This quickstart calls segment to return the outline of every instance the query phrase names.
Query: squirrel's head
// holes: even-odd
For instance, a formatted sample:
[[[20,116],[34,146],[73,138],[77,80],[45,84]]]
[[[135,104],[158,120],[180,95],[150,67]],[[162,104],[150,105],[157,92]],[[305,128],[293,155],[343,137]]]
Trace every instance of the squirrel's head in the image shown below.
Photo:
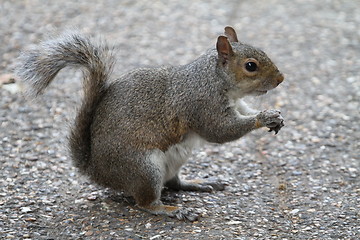
[[[225,27],[225,36],[219,36],[217,42],[218,61],[219,67],[224,68],[226,72],[233,75],[235,79],[235,83],[242,95],[261,95],[278,86],[284,79],[283,75],[276,66],[264,52],[254,47],[239,42],[235,30],[231,27]]]

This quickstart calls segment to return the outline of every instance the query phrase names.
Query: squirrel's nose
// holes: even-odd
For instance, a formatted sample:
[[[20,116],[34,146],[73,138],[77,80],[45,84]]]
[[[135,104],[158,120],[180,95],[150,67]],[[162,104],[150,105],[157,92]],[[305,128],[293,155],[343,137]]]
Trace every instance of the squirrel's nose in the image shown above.
[[[275,80],[276,80],[278,86],[281,82],[283,82],[284,78],[284,75],[281,73],[279,73]]]

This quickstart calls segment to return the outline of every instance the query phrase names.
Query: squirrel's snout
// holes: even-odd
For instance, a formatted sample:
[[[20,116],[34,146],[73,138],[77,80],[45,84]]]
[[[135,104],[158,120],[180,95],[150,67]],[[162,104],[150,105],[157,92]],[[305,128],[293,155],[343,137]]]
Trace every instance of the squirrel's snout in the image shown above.
[[[279,73],[275,80],[276,80],[277,85],[278,85],[283,82],[284,78],[284,75],[281,73]]]

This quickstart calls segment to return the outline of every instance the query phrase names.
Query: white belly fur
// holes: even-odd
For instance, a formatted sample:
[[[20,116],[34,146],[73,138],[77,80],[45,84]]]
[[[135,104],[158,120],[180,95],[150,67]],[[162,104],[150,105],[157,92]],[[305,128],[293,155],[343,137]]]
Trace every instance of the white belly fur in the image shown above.
[[[186,163],[194,148],[202,146],[206,141],[197,134],[192,132],[187,134],[181,142],[170,147],[165,153],[159,150],[154,150],[150,157],[151,161],[159,167],[163,173],[164,178],[163,181],[164,183],[169,180],[173,178],[179,171],[182,165]]]
[[[205,142],[205,140],[198,135],[194,133],[189,133],[185,136],[184,140],[177,144],[172,146],[165,152],[166,160],[166,170],[165,181],[167,181],[174,177],[178,172],[180,170],[181,166],[185,164],[192,153],[192,151],[194,148],[202,146]]]

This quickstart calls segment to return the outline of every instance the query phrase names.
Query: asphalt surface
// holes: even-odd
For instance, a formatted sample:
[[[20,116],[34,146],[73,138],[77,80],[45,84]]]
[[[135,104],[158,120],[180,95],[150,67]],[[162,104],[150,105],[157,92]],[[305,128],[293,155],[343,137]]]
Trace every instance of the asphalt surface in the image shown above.
[[[15,1],[1,0],[0,5],[0,239],[360,239],[360,9],[359,1],[272,0],[266,1],[122,1],[67,1]],[[285,81],[276,89],[262,97],[247,100],[260,110],[274,108],[280,109],[285,119],[285,126],[276,136],[263,130],[256,131],[237,141],[221,145],[209,145],[197,150],[183,170],[183,178],[215,178],[223,180],[228,185],[224,191],[209,193],[181,192],[164,192],[162,200],[168,204],[192,208],[203,214],[199,222],[191,223],[150,215],[136,209],[131,199],[92,184],[73,167],[67,153],[66,143],[67,129],[71,124],[81,97],[81,72],[68,69],[62,72],[44,95],[35,100],[24,97],[17,81],[11,81],[12,68],[20,52],[48,37],[70,29],[92,36],[104,38],[118,49],[115,76],[139,66],[177,65],[188,63],[214,45],[217,37],[228,24],[237,30],[240,41],[262,48],[285,75]]]

